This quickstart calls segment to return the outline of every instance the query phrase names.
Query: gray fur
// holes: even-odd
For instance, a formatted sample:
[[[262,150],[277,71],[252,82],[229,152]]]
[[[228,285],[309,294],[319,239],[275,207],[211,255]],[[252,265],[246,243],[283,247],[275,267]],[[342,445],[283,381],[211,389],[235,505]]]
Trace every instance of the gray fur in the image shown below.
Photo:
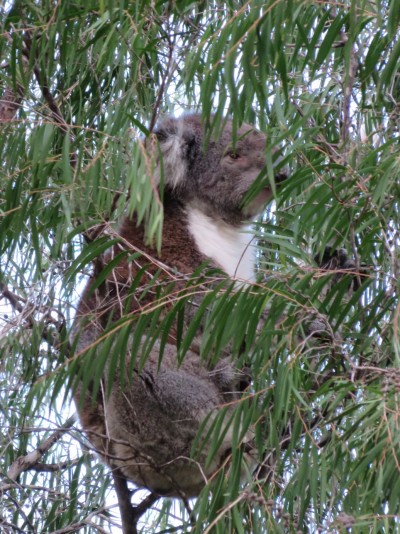
[[[103,376],[102,389],[95,399],[80,385],[75,395],[82,425],[93,447],[111,468],[118,467],[128,479],[161,495],[180,496],[195,496],[226,460],[231,451],[231,429],[228,428],[219,450],[210,465],[205,466],[208,447],[192,457],[192,445],[201,425],[207,420],[206,429],[223,406],[239,398],[249,381],[246,371],[236,369],[228,356],[220,360],[214,368],[209,368],[200,356],[196,344],[188,351],[181,366],[177,364],[174,324],[159,367],[159,342],[155,344],[143,370],[136,368],[124,389],[115,377],[110,387],[107,366]],[[123,242],[127,242],[176,271],[189,275],[207,258],[188,229],[188,211],[195,209],[219,224],[236,228],[240,235],[242,223],[259,213],[272,194],[268,188],[263,189],[249,206],[242,207],[243,198],[264,166],[265,136],[246,124],[238,130],[236,145],[232,146],[232,126],[229,121],[218,139],[211,139],[205,152],[203,127],[198,114],[178,119],[169,118],[162,122],[156,131],[163,157],[165,192],[163,248],[159,256],[144,243],[143,227],[137,227],[135,220],[124,219],[120,231]],[[74,330],[78,333],[77,350],[82,353],[101,336],[110,317],[118,319],[132,276],[149,261],[144,258],[128,264],[125,260],[115,267],[102,286],[92,291],[94,279],[90,281],[80,301]],[[132,297],[129,311],[135,313],[138,309],[137,299]],[[243,446],[253,439],[249,431],[243,439]],[[254,460],[245,452],[245,459],[250,467]],[[215,265],[219,265],[218,257],[208,257]],[[151,303],[153,296],[149,294],[144,297]],[[112,251],[105,259],[106,264],[112,256]],[[129,353],[125,365],[129,368]],[[139,287],[136,296],[142,297]]]
[[[202,124],[198,115],[192,115],[177,119],[171,118],[164,120],[156,131],[162,151],[166,185],[172,187],[178,197],[189,205],[194,205],[211,217],[223,220],[232,225],[237,226],[259,214],[271,197],[271,190],[265,187],[254,201],[243,208],[242,204],[243,198],[265,166],[265,154],[266,136],[248,125],[242,125],[236,133],[236,139],[232,139],[232,126],[229,120],[218,139],[211,137],[204,151],[204,133]]]

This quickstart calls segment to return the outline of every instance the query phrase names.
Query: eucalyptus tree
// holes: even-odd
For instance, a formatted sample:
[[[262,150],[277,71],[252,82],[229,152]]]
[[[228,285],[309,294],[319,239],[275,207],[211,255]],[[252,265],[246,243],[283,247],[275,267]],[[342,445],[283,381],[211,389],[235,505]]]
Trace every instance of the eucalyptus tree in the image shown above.
[[[220,472],[195,500],[149,499],[145,491],[131,487],[132,506],[144,514],[132,531],[151,532],[394,532],[400,517],[400,442],[399,243],[400,10],[397,0],[355,0],[310,2],[306,0],[167,2],[17,0],[1,6],[0,179],[0,307],[1,488],[0,521],[2,532],[117,532],[120,520],[110,471],[100,463],[73,416],[71,398],[77,361],[69,336],[76,305],[85,281],[110,245],[110,233],[124,213],[137,213],[157,247],[161,245],[162,203],[151,179],[153,169],[144,144],[161,115],[200,111],[210,132],[219,130],[226,115],[231,117],[235,128],[249,122],[267,134],[265,180],[272,181],[276,166],[289,172],[258,225],[257,282],[233,293],[216,290],[201,309],[207,316],[202,350],[216,354],[229,345],[234,359],[249,366],[252,382],[245,395],[235,407],[235,422],[254,429],[259,465],[244,484],[240,481],[241,455],[234,453],[230,467]],[[310,315],[325,326],[320,336],[309,336],[304,323]],[[217,448],[220,428],[210,434],[210,450]],[[148,321],[157,320],[157,309],[150,309]],[[181,300],[175,300],[176,314],[181,313]],[[272,156],[275,147],[280,149],[279,161]]]

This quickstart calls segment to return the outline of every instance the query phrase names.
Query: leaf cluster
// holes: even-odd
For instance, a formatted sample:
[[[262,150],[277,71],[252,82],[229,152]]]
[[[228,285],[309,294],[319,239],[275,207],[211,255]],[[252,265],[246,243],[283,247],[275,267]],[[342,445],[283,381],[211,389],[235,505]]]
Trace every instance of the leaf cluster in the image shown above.
[[[112,372],[117,373],[127,346],[141,366],[153,343],[184,316],[193,293],[204,297],[189,327],[177,336],[181,358],[193,339],[196,325],[202,320],[207,325],[201,348],[204,358],[216,360],[226,349],[251,370],[252,385],[235,408],[232,421],[235,441],[231,469],[222,470],[193,505],[194,527],[184,509],[168,501],[158,503],[142,525],[142,532],[174,531],[259,533],[270,532],[394,532],[398,526],[400,497],[399,404],[400,399],[399,284],[399,213],[400,13],[397,0],[357,0],[310,2],[305,0],[187,1],[114,0],[54,2],[30,0],[0,7],[0,120],[5,107],[13,118],[0,124],[0,360],[1,487],[0,524],[3,532],[109,531],[113,522],[108,475],[89,450],[78,447],[85,440],[77,428],[70,429],[43,459],[42,471],[24,471],[17,481],[6,478],[10,466],[35,448],[67,417],[65,385],[71,382],[75,365],[67,342],[76,303],[89,273],[104,271],[101,254],[117,239],[116,226],[125,212],[137,212],[157,245],[161,246],[162,200],[154,182],[155,153],[144,140],[162,114],[201,110],[210,131],[220,129],[224,115],[230,115],[236,127],[246,120],[268,133],[266,177],[286,167],[291,177],[277,190],[276,200],[257,225],[259,249],[257,283],[238,292],[217,280],[220,274],[201,269],[182,291],[170,286],[161,288],[157,304],[138,317],[125,316],[111,328],[98,350],[98,361],[83,367],[83,379],[99,381],[105,359],[112,352]],[[242,460],[241,437],[248,427],[254,429],[260,464],[257,478],[248,473],[246,485],[240,483]],[[318,265],[327,246],[345,249],[354,266],[340,275]],[[208,429],[211,456],[226,429],[218,417]],[[141,355],[129,336],[132,324],[149,339]],[[310,336],[309,317],[326,325],[323,336]],[[278,145],[282,158],[277,162],[271,154]],[[46,471],[44,464],[59,466]]]

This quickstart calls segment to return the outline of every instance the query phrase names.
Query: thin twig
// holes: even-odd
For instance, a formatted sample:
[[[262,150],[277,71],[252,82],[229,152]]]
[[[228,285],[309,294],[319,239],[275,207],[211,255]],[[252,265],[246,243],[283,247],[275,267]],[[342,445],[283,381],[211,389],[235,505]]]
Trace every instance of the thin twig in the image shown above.
[[[12,464],[7,473],[8,479],[16,481],[20,474],[38,464],[39,460],[45,455],[56,442],[60,440],[63,435],[73,426],[77,419],[75,414],[74,416],[69,417],[66,422],[46,439],[40,443],[36,449],[24,456],[21,456]]]

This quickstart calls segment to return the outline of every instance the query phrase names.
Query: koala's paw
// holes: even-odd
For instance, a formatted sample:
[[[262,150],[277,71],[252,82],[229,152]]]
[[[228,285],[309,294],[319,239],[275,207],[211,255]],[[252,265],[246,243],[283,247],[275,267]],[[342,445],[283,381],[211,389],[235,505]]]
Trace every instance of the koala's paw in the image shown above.
[[[343,277],[348,276],[349,278],[349,289],[356,291],[369,274],[369,269],[365,264],[361,264],[358,270],[355,260],[349,257],[345,249],[341,248],[337,249],[327,246],[324,250],[322,256],[318,255],[314,256],[314,260],[323,271],[337,271],[333,278],[332,283],[334,284],[339,282]]]
[[[223,393],[231,394],[243,392],[251,383],[252,378],[249,367],[245,367],[241,370],[234,367],[229,359],[227,358],[219,361],[214,369],[210,372],[210,376],[220,391]]]
[[[337,333],[334,332],[331,326],[326,318],[322,316],[314,317],[316,316],[309,316],[304,320],[303,324],[306,335],[312,337],[322,339],[328,339],[333,342],[339,341],[340,337]]]

